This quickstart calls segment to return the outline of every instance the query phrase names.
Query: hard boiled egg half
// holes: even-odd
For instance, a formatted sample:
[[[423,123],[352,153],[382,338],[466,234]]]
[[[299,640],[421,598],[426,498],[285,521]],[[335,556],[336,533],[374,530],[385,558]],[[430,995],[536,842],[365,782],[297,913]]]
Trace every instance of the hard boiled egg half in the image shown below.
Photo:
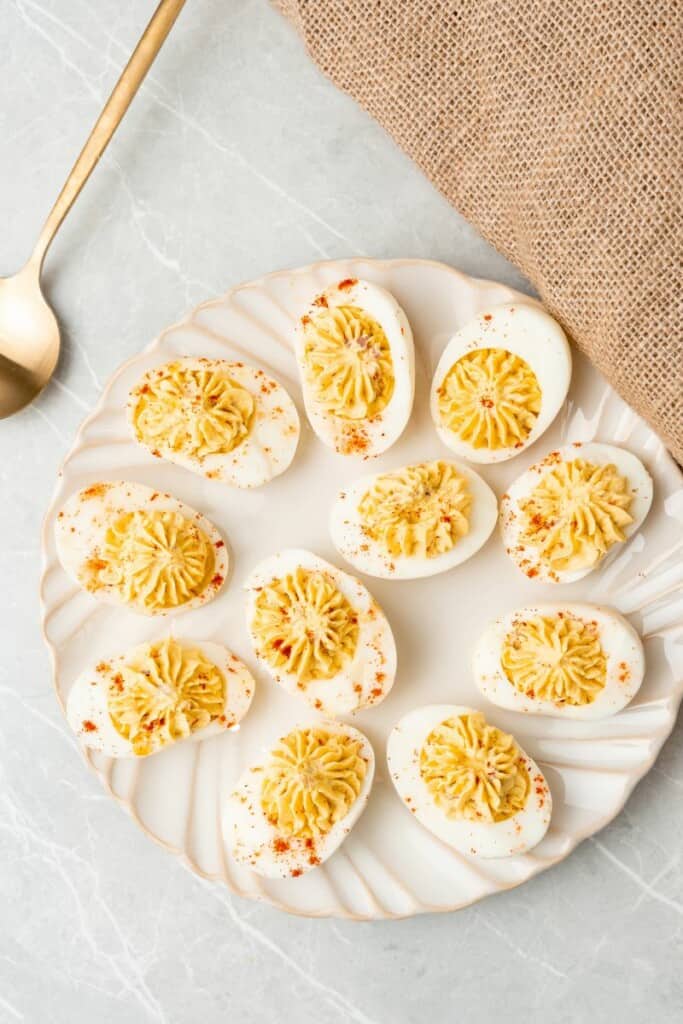
[[[69,693],[66,712],[69,723],[84,745],[115,758],[149,756],[179,741],[203,739],[235,727],[249,709],[255,687],[254,680],[242,662],[224,646],[207,642],[187,642],[169,637],[158,641],[139,645],[127,653],[100,661],[80,674]]]
[[[309,551],[289,548],[265,560],[257,566],[248,579],[247,622],[251,640],[258,661],[285,691],[304,700],[313,707],[330,715],[346,714],[380,702],[392,687],[396,673],[397,655],[392,631],[382,610],[362,583]]]
[[[439,436],[452,451],[466,459],[481,463],[495,463],[511,458],[536,441],[552,422],[565,400],[571,377],[571,354],[566,336],[555,320],[534,305],[505,304],[480,314],[458,331],[447,345],[438,363],[431,387],[431,413]]]
[[[521,607],[494,621],[478,641],[473,660],[475,679],[483,695],[495,705],[511,710],[572,719],[599,719],[622,710],[636,694],[642,682],[645,664],[642,643],[632,626],[616,610],[590,604],[553,604]]]
[[[369,741],[362,733],[348,725],[331,720],[298,727],[278,740],[260,761],[247,769],[226,801],[223,816],[223,835],[230,856],[262,876],[274,878],[298,877],[327,860],[343,842],[366,806],[374,775],[374,753]]]
[[[111,604],[124,605],[147,615],[164,615],[197,607],[211,600],[222,586],[228,572],[229,561],[226,545],[216,527],[201,514],[169,494],[132,482],[97,482],[72,495],[58,514],[55,532],[58,556],[66,572],[82,587],[98,599]]]
[[[581,579],[599,565],[608,553],[621,546],[638,530],[650,509],[653,493],[652,479],[638,458],[624,449],[596,442],[570,444],[551,452],[514,481],[501,501],[501,525],[506,552],[527,577],[553,582],[568,583]]]
[[[128,416],[135,439],[153,453],[205,477],[243,488],[258,487],[285,471],[294,457],[300,433],[299,420],[295,405],[283,386],[260,369],[240,362],[199,358],[180,358],[148,371],[131,391],[128,403]]]
[[[370,575],[390,579],[409,579],[433,575],[450,569],[469,558],[487,541],[497,521],[498,509],[495,495],[478,474],[464,466],[448,460],[433,460],[402,467],[394,471],[362,477],[347,487],[339,494],[331,513],[330,530],[333,543],[342,556],[358,570]]]
[[[547,831],[552,811],[551,795],[546,780],[535,763],[518,745],[512,736],[491,725],[480,711],[458,705],[430,705],[412,710],[400,720],[390,734],[387,751],[389,771],[399,797],[420,823],[445,843],[462,853],[488,858],[503,857],[525,852],[538,844]]]
[[[414,356],[412,332],[406,316],[394,297],[384,289],[367,281],[349,278],[336,283],[314,298],[297,325],[296,352],[306,410],[313,430],[326,445],[342,455],[366,457],[375,456],[388,449],[402,433],[410,417],[414,394]]]

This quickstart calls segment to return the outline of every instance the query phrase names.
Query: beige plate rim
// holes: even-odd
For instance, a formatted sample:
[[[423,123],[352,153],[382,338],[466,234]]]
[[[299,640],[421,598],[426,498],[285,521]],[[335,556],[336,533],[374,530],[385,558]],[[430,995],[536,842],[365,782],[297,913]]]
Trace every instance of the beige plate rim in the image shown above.
[[[370,257],[346,257],[336,260],[317,261],[300,267],[284,268],[233,286],[220,296],[208,299],[188,311],[186,315],[164,329],[149,343],[119,366],[109,378],[93,410],[80,424],[73,442],[60,464],[55,484],[41,528],[41,577],[39,591],[42,636],[49,652],[53,688],[62,712],[64,707],[57,681],[57,653],[47,634],[46,620],[49,610],[45,596],[48,532],[58,495],[60,482],[66,464],[81,447],[84,433],[104,407],[110,392],[119,377],[144,354],[153,351],[169,333],[190,324],[197,314],[227,300],[237,292],[263,286],[265,282],[295,274],[316,273],[326,268],[358,262],[386,269],[409,265],[435,267],[450,274],[459,281],[481,286],[501,287],[499,282],[474,277],[436,260],[405,257],[396,259],[374,259]],[[609,824],[623,808],[639,781],[649,772],[674,726],[683,694],[683,677],[670,695],[665,726],[652,735],[652,755],[636,769],[632,770],[618,805],[595,824],[572,833],[570,845],[560,854],[541,860],[526,879],[512,881],[508,884],[498,882],[496,891],[501,892],[514,888],[564,859],[584,840]],[[344,919],[362,921],[378,919],[377,915],[325,910],[321,911],[303,910],[257,892],[244,892],[233,886],[221,875],[204,871],[187,852],[155,835],[126,800],[115,792],[109,781],[97,770],[89,754],[83,750],[83,757],[90,770],[96,774],[110,796],[125,809],[141,830],[158,845],[177,856],[186,867],[201,878],[226,885],[230,892],[260,902],[266,902],[288,913],[309,918],[339,917]],[[447,906],[421,903],[417,909],[399,913],[382,909],[381,920],[400,920],[421,913],[444,913],[466,908],[483,897],[476,895]],[[664,460],[666,475],[683,487],[683,474],[666,450],[657,454]],[[538,305],[538,301],[507,286],[502,286],[518,301]],[[663,450],[663,444],[652,431],[652,435]]]

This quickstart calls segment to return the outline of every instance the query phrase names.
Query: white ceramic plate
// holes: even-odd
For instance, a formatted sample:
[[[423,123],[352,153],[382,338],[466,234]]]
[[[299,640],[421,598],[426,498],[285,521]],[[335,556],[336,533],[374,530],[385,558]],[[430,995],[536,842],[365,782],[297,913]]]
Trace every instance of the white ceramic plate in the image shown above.
[[[371,464],[373,471],[449,454],[438,440],[428,410],[429,382],[447,337],[482,308],[522,297],[499,284],[470,279],[444,265],[420,260],[348,260],[282,272],[236,288],[167,331],[113,376],[92,416],[85,421],[66,460],[45,522],[42,594],[45,634],[52,655],[57,693],[62,707],[72,682],[93,658],[104,658],[163,632],[165,624],[102,604],[74,586],[57,562],[53,532],[56,511],[70,493],[96,479],[130,479],[168,490],[209,516],[229,539],[234,561],[232,579],[213,603],[173,619],[177,636],[226,642],[247,663],[257,680],[257,694],[240,731],[193,744],[180,744],[144,761],[114,761],[90,752],[85,756],[106,787],[148,834],[184,860],[198,874],[227,884],[232,891],[299,914],[372,919],[460,908],[487,895],[519,884],[566,856],[579,841],[604,826],[619,812],[636,782],[649,769],[673,725],[683,689],[683,486],[681,474],[658,439],[578,354],[569,401],[552,428],[535,445],[505,465],[476,467],[500,496],[512,478],[561,441],[598,439],[626,446],[642,458],[655,480],[655,505],[641,532],[599,572],[562,589],[526,580],[504,554],[498,532],[476,556],[453,571],[425,580],[394,582],[365,579],[391,621],[398,642],[399,668],[396,684],[384,703],[356,716],[353,722],[371,738],[377,756],[377,777],[368,808],[342,848],[326,864],[298,879],[266,881],[227,859],[219,828],[221,797],[262,747],[294,725],[303,709],[256,668],[245,629],[243,583],[254,563],[283,547],[306,547],[340,565],[327,532],[328,511],[338,488],[360,472],[317,442],[303,416],[292,348],[295,316],[308,297],[341,277],[365,277],[391,290],[406,311],[416,336],[416,406],[408,430],[392,450]],[[555,810],[548,835],[531,853],[497,861],[480,861],[455,853],[422,828],[400,803],[387,776],[384,745],[391,726],[413,706],[435,701],[484,707],[492,721],[515,734],[548,776]],[[130,439],[125,416],[127,391],[151,366],[182,355],[243,359],[260,365],[286,385],[302,412],[302,442],[291,469],[281,477],[254,492],[236,491],[155,459]],[[472,681],[470,663],[474,642],[490,619],[519,604],[562,598],[613,604],[644,634],[648,669],[644,685],[631,706],[613,718],[595,723],[522,716],[487,706]]]

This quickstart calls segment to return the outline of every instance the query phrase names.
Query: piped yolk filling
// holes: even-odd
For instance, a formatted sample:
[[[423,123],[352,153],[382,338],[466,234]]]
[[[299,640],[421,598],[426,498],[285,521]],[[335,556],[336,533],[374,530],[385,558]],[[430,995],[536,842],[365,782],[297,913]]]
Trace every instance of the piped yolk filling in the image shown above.
[[[152,448],[165,448],[200,460],[212,455],[229,453],[242,443],[249,434],[254,420],[256,401],[250,392],[225,374],[210,368],[190,368],[179,362],[174,362],[151,374],[139,389],[133,416],[134,427],[138,439]]]
[[[562,705],[580,706],[592,703],[606,686],[607,660],[601,645],[597,624],[582,621],[567,614],[549,616],[538,616],[525,621],[516,622],[504,639],[501,656],[501,664],[508,680],[519,692],[529,697]]]
[[[306,381],[317,403],[323,411],[343,419],[354,421],[374,418],[384,410],[392,397],[394,386],[394,371],[390,345],[382,326],[359,306],[339,305],[320,310],[304,319],[304,356]]]
[[[531,433],[541,408],[541,388],[534,372],[525,360],[511,352],[496,347],[475,350],[463,356],[450,368],[438,390],[438,409],[442,425],[474,448],[494,450],[505,449],[523,444]]]
[[[315,680],[330,679],[339,673],[354,657],[359,635],[358,614],[327,573],[299,568],[295,572],[273,580],[257,593],[251,628],[258,653],[275,669],[280,669],[295,676],[301,686]]]
[[[525,807],[530,791],[530,779],[523,757],[513,737],[488,724],[482,713],[471,713],[448,719],[431,732],[420,752],[420,773],[437,806],[450,818],[495,823],[507,820]]]
[[[171,609],[186,603],[203,592],[212,578],[215,562],[213,547],[208,537],[196,524],[177,512],[139,509],[122,515],[107,530],[103,547],[97,559],[91,560],[92,572],[85,585],[93,592],[106,586],[117,590],[125,603],[142,606],[152,612]]]
[[[434,558],[449,551],[469,531],[469,514],[472,502],[466,481],[451,464],[441,461],[433,461],[409,466],[397,472],[383,474],[377,477],[369,491],[363,495],[358,507],[363,530],[369,538],[380,544],[384,551],[395,557],[400,556]]]
[[[183,645],[172,639],[146,646],[144,651],[125,663],[110,683],[107,698],[108,710],[112,723],[121,736],[130,742],[136,756],[146,756],[209,725],[223,714],[226,698],[226,681],[220,670],[197,649]]]
[[[345,734],[330,733],[322,728],[297,729],[282,739],[271,753],[270,759],[264,770],[261,789],[261,804],[268,821],[286,836],[312,838],[326,834],[347,815],[359,795],[368,765],[361,752],[361,743]]]
[[[523,517],[522,539],[536,548],[542,561],[555,571],[570,571],[595,566],[613,545],[627,539],[624,530],[633,520],[629,510],[633,497],[627,479],[619,474],[613,464],[597,465],[578,458],[568,462],[560,462],[545,474],[526,500],[518,503]]]

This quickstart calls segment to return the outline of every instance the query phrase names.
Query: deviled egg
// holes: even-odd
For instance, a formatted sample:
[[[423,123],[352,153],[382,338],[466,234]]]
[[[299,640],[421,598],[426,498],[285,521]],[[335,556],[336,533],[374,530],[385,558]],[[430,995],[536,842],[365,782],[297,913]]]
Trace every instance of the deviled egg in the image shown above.
[[[277,742],[261,761],[246,770],[225,803],[223,815],[223,837],[231,857],[260,875],[273,878],[299,877],[327,860],[343,842],[366,806],[374,775],[374,753],[369,741],[363,734],[349,725],[332,721],[322,721],[296,728]]]
[[[367,281],[349,278],[330,287],[314,298],[297,325],[296,351],[306,411],[314,431],[323,442],[339,454],[364,457],[375,456],[388,449],[402,433],[410,418],[414,394],[414,356],[412,332],[405,314],[393,296],[382,288]]]
[[[207,642],[187,642],[169,637],[158,641],[142,644],[123,654],[97,662],[78,677],[68,695],[66,712],[69,723],[83,744],[114,758],[147,757],[179,741],[203,739],[235,727],[248,711],[255,689],[254,680],[242,662],[224,646]]]
[[[390,775],[401,800],[421,824],[448,845],[462,853],[489,858],[509,856],[527,851],[539,843],[547,831],[552,811],[552,801],[548,784],[536,764],[517,744],[513,737],[488,723],[480,711],[457,705],[430,705],[412,710],[400,720],[389,736],[387,754]]]
[[[391,579],[409,579],[430,576],[450,569],[469,558],[481,548],[495,527],[498,514],[496,497],[486,483],[473,470],[448,460],[433,460],[409,465],[393,471],[363,477],[350,484],[338,496],[331,512],[330,531],[332,540],[339,553],[358,570],[373,576]]]
[[[55,532],[58,556],[66,572],[82,587],[98,599],[111,604],[124,605],[144,614],[163,615],[200,606],[212,599],[220,589],[228,573],[229,560],[226,545],[216,527],[201,514],[170,495],[134,482],[97,482],[72,495],[58,514]]]
[[[653,494],[652,479],[638,458],[626,450],[607,444],[590,442],[569,444],[551,452],[514,481],[501,501],[501,525],[506,552],[526,576],[544,581],[567,583],[581,579],[599,565],[610,551],[625,543],[639,528],[649,512]]]
[[[261,562],[247,579],[247,624],[254,651],[259,662],[286,692],[302,698],[313,707],[330,715],[346,714],[380,702],[390,691],[395,678],[397,658],[393,634],[384,613],[362,583],[309,551],[298,549],[287,549]]]
[[[495,705],[516,711],[573,719],[598,719],[618,712],[635,696],[643,680],[645,664],[642,642],[633,627],[615,610],[590,604],[559,603],[520,607],[493,622],[480,638],[475,651],[473,665],[476,682],[483,695]]]
[[[152,453],[208,478],[243,488],[258,487],[285,471],[294,457],[300,434],[299,418],[293,401],[283,386],[260,369],[243,363],[217,359],[180,358],[148,371],[131,391],[128,403],[128,416],[135,439]]]
[[[431,412],[439,437],[455,453],[473,462],[492,463],[509,459],[536,441],[552,422],[566,398],[571,376],[571,354],[567,339],[559,324],[540,308],[524,304],[505,304],[480,314],[458,331],[448,343],[438,363],[431,387]]]

